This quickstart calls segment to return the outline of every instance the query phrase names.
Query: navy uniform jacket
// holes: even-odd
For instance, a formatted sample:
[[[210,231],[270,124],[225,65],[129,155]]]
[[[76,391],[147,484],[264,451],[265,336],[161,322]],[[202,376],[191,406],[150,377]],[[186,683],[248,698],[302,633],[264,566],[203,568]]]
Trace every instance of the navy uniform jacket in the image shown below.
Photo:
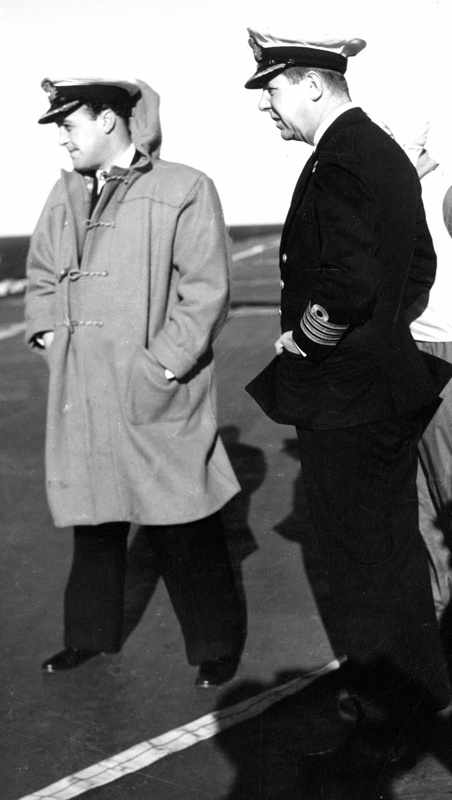
[[[283,352],[246,389],[275,421],[315,429],[339,428],[397,417],[431,403],[451,375],[444,361],[426,362],[414,344],[406,319],[406,309],[435,282],[436,257],[425,219],[417,173],[398,144],[357,107],[342,113],[325,132],[298,181],[282,235],[280,257],[282,285],[281,311],[283,331],[293,330],[293,338],[307,357]]]

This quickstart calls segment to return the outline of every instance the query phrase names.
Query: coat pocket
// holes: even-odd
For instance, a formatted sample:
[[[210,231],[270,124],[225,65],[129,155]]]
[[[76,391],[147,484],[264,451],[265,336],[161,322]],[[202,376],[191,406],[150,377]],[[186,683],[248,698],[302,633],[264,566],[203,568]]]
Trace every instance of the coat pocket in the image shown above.
[[[164,374],[164,368],[154,358],[146,348],[139,346],[136,350],[132,362],[129,382],[127,390],[127,412],[129,420],[134,424],[148,424],[158,422],[174,422],[184,419],[187,415],[188,390],[186,385],[179,383],[176,379],[168,380]]]

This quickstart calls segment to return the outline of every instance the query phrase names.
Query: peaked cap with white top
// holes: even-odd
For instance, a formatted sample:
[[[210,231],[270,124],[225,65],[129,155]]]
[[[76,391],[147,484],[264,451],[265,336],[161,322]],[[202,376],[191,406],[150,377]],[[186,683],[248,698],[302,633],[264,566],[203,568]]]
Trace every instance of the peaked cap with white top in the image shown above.
[[[46,78],[41,82],[41,86],[47,94],[50,102],[50,108],[37,120],[41,125],[53,122],[60,117],[75,111],[87,102],[100,100],[107,102],[129,101],[133,102],[133,98],[140,93],[140,89],[136,81],[122,80],[113,80],[105,78],[71,78],[55,80]]]
[[[314,67],[338,71],[344,75],[347,68],[347,58],[355,55],[365,48],[366,43],[363,39],[338,36],[327,34],[309,37],[291,38],[282,38],[274,35],[267,30],[259,31],[254,28],[248,28],[250,45],[257,63],[257,69],[253,76],[246,82],[245,87],[250,89],[263,88],[273,77],[292,66]]]

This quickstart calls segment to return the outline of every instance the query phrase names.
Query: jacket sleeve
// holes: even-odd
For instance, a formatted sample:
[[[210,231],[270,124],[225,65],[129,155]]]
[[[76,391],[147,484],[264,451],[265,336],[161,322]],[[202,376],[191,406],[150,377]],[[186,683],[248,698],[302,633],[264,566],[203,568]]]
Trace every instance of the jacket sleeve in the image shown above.
[[[228,239],[219,198],[213,182],[202,174],[197,180],[182,207],[178,218],[173,249],[173,267],[179,274],[177,301],[171,310],[166,324],[149,345],[149,349],[159,363],[170,370],[179,379],[197,365],[210,348],[226,319],[229,299],[229,269],[230,261]]]
[[[37,333],[54,330],[54,314],[55,274],[52,235],[52,209],[54,205],[58,184],[52,191],[42,212],[35,230],[32,236],[27,261],[27,275],[28,281],[25,304],[26,332],[26,340],[32,347],[37,345],[34,339]]]
[[[378,236],[375,223],[375,199],[370,189],[347,165],[343,166],[332,160],[324,160],[321,166],[314,165],[313,223],[317,230],[316,235],[320,244],[318,278],[311,294],[310,300],[293,332],[294,341],[307,356],[315,360],[324,360],[352,326],[360,324],[370,317],[374,306],[381,277],[381,265],[378,255]]]

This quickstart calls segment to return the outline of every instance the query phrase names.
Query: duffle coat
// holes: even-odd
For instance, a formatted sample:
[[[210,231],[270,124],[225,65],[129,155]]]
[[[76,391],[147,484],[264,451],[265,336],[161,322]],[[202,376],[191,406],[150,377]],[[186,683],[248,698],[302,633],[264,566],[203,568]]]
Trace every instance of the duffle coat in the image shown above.
[[[226,317],[228,300],[228,255],[227,238],[219,198],[211,179],[193,168],[143,156],[128,170],[113,167],[93,214],[89,216],[90,199],[86,178],[80,173],[63,171],[45,206],[32,239],[28,261],[27,341],[42,331],[55,330],[55,339],[46,352],[50,374],[47,418],[46,477],[49,504],[57,526],[124,521],[153,525],[183,523],[206,517],[219,509],[240,489],[217,431],[213,370],[212,344]],[[165,367],[175,375],[175,381],[165,378]]]

